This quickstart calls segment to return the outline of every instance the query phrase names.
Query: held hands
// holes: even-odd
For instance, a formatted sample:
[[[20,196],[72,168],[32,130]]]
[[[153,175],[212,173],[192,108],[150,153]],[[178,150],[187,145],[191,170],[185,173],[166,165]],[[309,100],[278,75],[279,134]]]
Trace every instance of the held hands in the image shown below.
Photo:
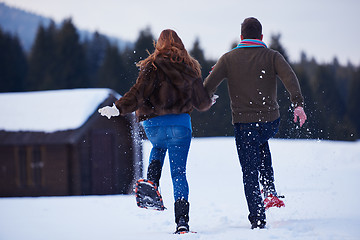
[[[307,117],[305,113],[303,108],[299,106],[295,108],[294,113],[294,120],[295,124],[298,120],[299,117],[300,127],[304,124],[307,119]]]
[[[108,106],[106,106],[102,108],[98,109],[98,111],[101,115],[102,116],[106,116],[109,120],[111,117],[118,116],[120,115],[120,113],[116,106],[115,107],[115,103],[114,102],[112,107]]]
[[[216,99],[220,97],[217,95],[213,95],[211,99],[212,103],[213,106],[216,102]]]

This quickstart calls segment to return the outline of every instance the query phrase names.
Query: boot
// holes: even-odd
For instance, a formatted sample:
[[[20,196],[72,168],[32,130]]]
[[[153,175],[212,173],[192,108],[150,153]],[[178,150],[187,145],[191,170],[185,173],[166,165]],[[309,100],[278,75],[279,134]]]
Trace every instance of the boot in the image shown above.
[[[257,220],[252,222],[251,223],[251,229],[253,229],[257,228],[262,229],[266,228],[266,221],[264,220]]]
[[[279,198],[285,198],[285,196],[283,195],[278,195],[278,194],[274,188],[272,188],[264,187],[261,191],[262,195],[263,193],[263,198],[265,199],[271,195],[276,197]]]
[[[188,232],[189,232],[189,224],[188,226],[189,218],[189,203],[187,200],[183,199],[179,199],[175,202],[174,206],[175,214],[175,221],[177,225],[175,233]]]
[[[148,167],[147,175],[147,179],[150,181],[151,181],[157,185],[155,186],[159,186],[159,181],[161,176],[161,172],[162,168],[161,163],[159,160],[152,160]]]

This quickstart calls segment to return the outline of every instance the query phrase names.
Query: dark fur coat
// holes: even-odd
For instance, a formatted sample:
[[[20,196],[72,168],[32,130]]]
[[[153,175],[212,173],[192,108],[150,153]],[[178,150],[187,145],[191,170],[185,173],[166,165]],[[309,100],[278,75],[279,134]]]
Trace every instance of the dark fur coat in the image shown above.
[[[137,81],[128,92],[114,103],[122,115],[135,111],[139,122],[157,116],[168,114],[190,113],[194,108],[200,111],[207,111],[211,106],[211,100],[203,85],[202,78],[197,76],[196,72],[187,65],[183,63],[172,63],[169,59],[161,57],[155,60],[156,69],[151,63],[140,71]]]

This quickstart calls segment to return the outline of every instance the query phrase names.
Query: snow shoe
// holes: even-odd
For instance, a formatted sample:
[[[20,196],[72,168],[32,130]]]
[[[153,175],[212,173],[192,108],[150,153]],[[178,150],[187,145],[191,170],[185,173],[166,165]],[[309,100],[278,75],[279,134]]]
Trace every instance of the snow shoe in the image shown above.
[[[157,186],[152,182],[148,180],[144,179],[139,179],[136,184],[135,188],[135,192],[136,200],[138,207],[143,208],[155,210],[162,211],[166,209],[164,206],[161,194],[160,193]]]
[[[285,207],[285,205],[283,201],[278,198],[279,197],[272,195],[274,194],[270,194],[265,198],[264,203],[265,210],[267,210],[272,207],[276,207],[280,208],[281,207]]]
[[[183,234],[194,233],[198,233],[195,231],[177,231],[173,233],[176,234]]]

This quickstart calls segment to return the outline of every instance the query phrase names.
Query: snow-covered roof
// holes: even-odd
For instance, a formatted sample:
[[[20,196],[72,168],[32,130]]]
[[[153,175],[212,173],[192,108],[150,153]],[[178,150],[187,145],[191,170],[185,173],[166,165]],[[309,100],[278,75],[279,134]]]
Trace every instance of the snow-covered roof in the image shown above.
[[[60,90],[44,91],[13,93],[0,93],[0,130],[11,131],[23,131],[46,132],[52,132],[76,129],[83,125],[88,119],[97,109],[101,103],[105,101],[111,93],[116,98],[121,97],[116,93],[109,89],[73,89],[69,90]]]

